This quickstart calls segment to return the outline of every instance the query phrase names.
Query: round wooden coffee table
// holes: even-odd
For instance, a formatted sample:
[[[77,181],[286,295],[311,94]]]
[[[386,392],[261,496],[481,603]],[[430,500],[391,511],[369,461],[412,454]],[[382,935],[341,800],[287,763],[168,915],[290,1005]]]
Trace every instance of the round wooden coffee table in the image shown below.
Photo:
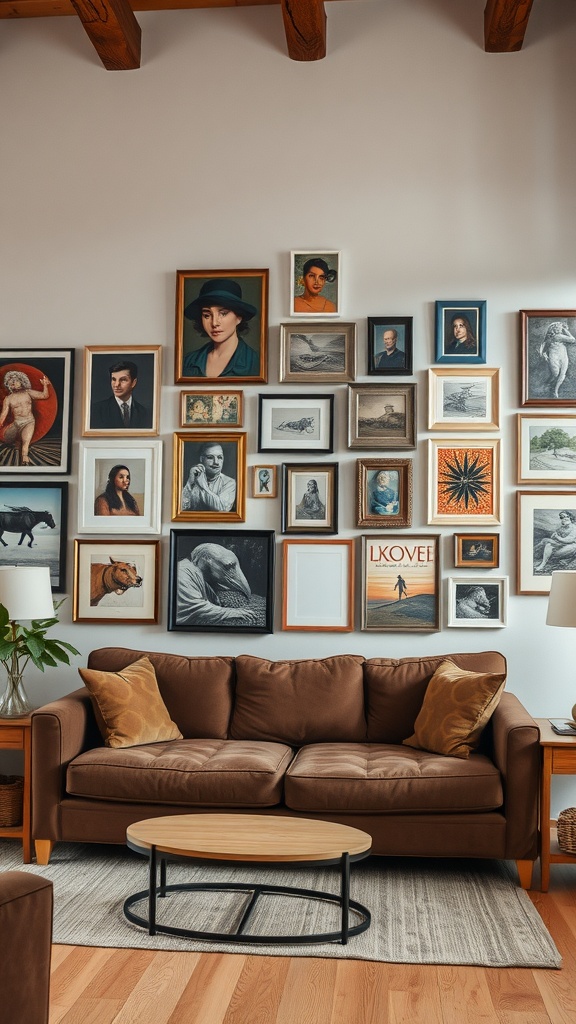
[[[124,914],[129,921],[147,929],[150,935],[161,933],[211,941],[262,944],[301,944],[336,941],[346,944],[349,938],[369,929],[371,917],[368,909],[350,898],[350,864],[369,856],[372,840],[368,834],[349,826],[303,818],[245,814],[198,814],[152,818],[134,823],[127,830],[127,844],[132,850],[149,857],[149,882],[148,889],[128,897],[124,904]],[[340,893],[334,894],[318,890],[268,885],[264,883],[236,883],[228,882],[167,885],[166,861],[175,857],[224,862],[241,862],[313,865],[338,865],[340,869]],[[234,932],[196,931],[158,923],[156,917],[156,900],[176,891],[236,891],[251,894],[239,925]],[[341,909],[341,928],[337,931],[291,935],[251,935],[244,932],[259,896],[279,894],[338,904]],[[148,897],[148,918],[135,914],[131,907]],[[355,915],[357,924],[350,923],[351,913]],[[160,882],[158,886],[158,862],[160,867]]]

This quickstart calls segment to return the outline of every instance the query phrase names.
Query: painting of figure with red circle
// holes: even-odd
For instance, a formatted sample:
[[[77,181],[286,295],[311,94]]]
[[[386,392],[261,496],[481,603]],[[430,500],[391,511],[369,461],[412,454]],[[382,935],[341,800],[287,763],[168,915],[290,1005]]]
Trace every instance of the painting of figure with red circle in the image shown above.
[[[70,433],[70,400],[72,352],[56,350],[43,354],[42,349],[34,352],[13,352],[0,358],[0,471],[16,472],[21,471],[68,472]]]

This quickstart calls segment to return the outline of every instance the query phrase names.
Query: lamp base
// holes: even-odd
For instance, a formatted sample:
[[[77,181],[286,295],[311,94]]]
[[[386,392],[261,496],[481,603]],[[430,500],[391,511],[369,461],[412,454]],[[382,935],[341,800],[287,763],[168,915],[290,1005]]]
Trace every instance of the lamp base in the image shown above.
[[[0,699],[0,718],[14,718],[27,716],[34,710],[33,706],[30,702],[24,688],[22,674],[16,673],[8,672],[8,676],[6,688]]]

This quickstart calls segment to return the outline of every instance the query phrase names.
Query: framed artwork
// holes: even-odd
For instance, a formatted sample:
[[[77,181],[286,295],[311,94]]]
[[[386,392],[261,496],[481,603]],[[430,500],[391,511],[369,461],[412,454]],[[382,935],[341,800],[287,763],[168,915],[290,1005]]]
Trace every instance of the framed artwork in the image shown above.
[[[267,378],[268,281],[270,275],[267,269],[253,270],[177,270],[176,291],[175,377],[175,383],[184,383],[202,380],[251,383],[265,383]]]
[[[499,535],[495,533],[471,533],[463,534],[457,532],[454,536],[454,564],[456,568],[485,569],[499,567]]]
[[[521,406],[576,406],[576,310],[521,310],[522,382]]]
[[[501,495],[500,439],[484,439],[476,441],[442,438],[428,440],[429,453],[428,522],[432,524],[496,524],[501,522]]]
[[[68,473],[70,469],[72,392],[74,351],[70,349],[19,349],[3,348],[0,358],[0,472],[19,475]]]
[[[240,427],[243,423],[243,390],[208,391],[204,389],[186,390],[181,392],[181,426],[192,428],[221,427]]]
[[[437,300],[435,304],[436,317],[435,330],[435,356],[436,362],[444,363],[475,364],[486,362],[486,300],[461,300],[441,301]]]
[[[119,346],[115,347],[87,346],[84,350],[84,381],[82,423],[82,436],[114,437],[157,436],[159,432],[159,410],[161,379],[161,345],[150,346]]]
[[[412,374],[413,328],[413,317],[389,317],[368,317],[368,374],[377,376],[400,375],[407,375]]]
[[[89,441],[79,443],[78,533],[157,534],[161,529],[162,442],[158,440],[141,441],[129,440],[120,443]]]
[[[284,452],[311,453],[321,454],[333,452],[333,418],[334,394],[294,395],[288,396],[284,394],[259,394],[258,451],[280,453]]]
[[[282,629],[302,631],[331,631],[348,632],[354,629],[354,540],[283,540],[283,551]]]
[[[74,567],[73,622],[129,623],[154,624],[158,622],[158,608],[160,541],[156,540],[104,539],[76,539],[74,543]]]
[[[329,463],[289,464],[285,463],[282,467],[282,533],[316,533],[333,534],[338,532],[338,463]]]
[[[371,527],[376,529],[408,527],[412,526],[412,459],[383,459],[367,458],[356,460],[356,487],[357,496],[356,525]]]
[[[66,560],[68,489],[68,482],[7,482],[0,482],[0,566],[49,566],[51,585],[53,592],[66,592]]]
[[[170,531],[170,543],[168,630],[241,633],[273,633],[273,626],[275,531],[241,530],[243,531],[186,529]]]
[[[361,630],[398,632],[402,631],[431,632],[440,630],[439,561],[439,535],[406,534],[392,539],[388,536],[363,535],[362,604]]]
[[[244,522],[245,518],[246,492],[246,434],[229,432],[224,435],[206,431],[195,433],[192,437],[187,433],[174,433],[172,501],[172,521]]]
[[[518,491],[517,496],[517,589],[519,594],[539,594],[550,592],[551,573],[556,570],[576,570],[576,492],[545,491]]]
[[[404,384],[358,384],[348,385],[348,448],[393,449],[412,449],[416,447],[416,385],[412,383]]]
[[[280,325],[280,382],[309,383],[345,383],[355,380],[356,324],[340,322],[336,324],[316,323],[312,322],[304,324],[286,323]]]
[[[252,497],[257,498],[275,498],[277,495],[277,466],[270,464],[259,464],[252,467]]]
[[[499,628],[507,625],[508,577],[452,577],[448,579],[448,610],[447,623],[448,627],[470,628]]]
[[[499,429],[499,369],[481,367],[471,368],[433,368],[428,371],[429,396],[428,415],[428,430],[487,431]]]
[[[291,251],[290,300],[290,316],[306,316],[331,317],[338,316],[340,311],[340,270],[341,256],[339,251],[331,250]]]
[[[576,484],[576,415],[567,415],[557,414],[545,415],[517,414],[517,483],[537,483]]]

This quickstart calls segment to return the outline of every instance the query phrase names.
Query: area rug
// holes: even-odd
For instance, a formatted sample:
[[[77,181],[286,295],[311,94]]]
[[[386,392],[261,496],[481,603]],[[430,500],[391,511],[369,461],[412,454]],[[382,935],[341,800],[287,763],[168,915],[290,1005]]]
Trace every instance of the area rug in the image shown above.
[[[0,842],[0,870],[23,869],[53,880],[55,897],[54,942],[59,944],[293,956],[339,957],[396,963],[469,965],[503,967],[515,966],[559,968],[562,959],[539,915],[525,891],[518,887],[507,862],[473,860],[455,861],[400,858],[370,858],[351,867],[351,898],[369,907],[372,915],[371,928],[343,945],[337,942],[309,945],[263,945],[215,943],[163,935],[149,936],[147,931],[125,921],[122,902],[129,895],[147,889],[147,860],[124,847],[83,844],[56,844],[49,866],[22,865],[20,844],[4,840]],[[180,862],[169,864],[168,883],[208,881],[265,882],[339,892],[338,869],[272,868],[262,865],[212,867]],[[247,898],[241,893],[183,893],[158,901],[158,921],[194,929],[226,930],[243,909]],[[267,934],[297,934],[299,924],[304,931],[325,932],[339,929],[338,908],[328,903],[269,895],[249,926]],[[145,902],[136,912],[146,915]]]

